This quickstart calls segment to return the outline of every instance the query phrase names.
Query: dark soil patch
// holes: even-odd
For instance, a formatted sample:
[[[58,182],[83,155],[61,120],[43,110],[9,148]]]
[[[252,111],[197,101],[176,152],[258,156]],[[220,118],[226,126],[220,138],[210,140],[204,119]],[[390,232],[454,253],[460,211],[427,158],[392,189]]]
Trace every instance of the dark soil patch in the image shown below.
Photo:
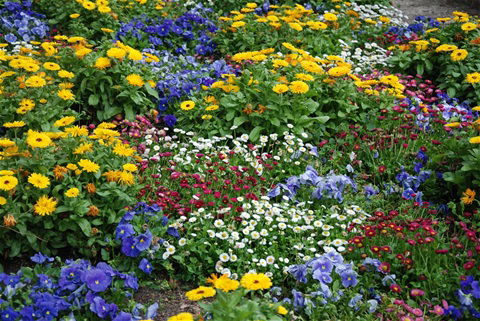
[[[185,292],[193,288],[190,287],[187,288],[182,286],[174,285],[171,289],[159,290],[161,289],[155,289],[148,287],[141,287],[134,297],[136,301],[141,303],[147,306],[156,302],[160,305],[159,306],[155,320],[158,321],[163,321],[168,320],[169,317],[184,312],[189,312],[197,316],[200,312],[200,308],[196,302],[190,301],[185,297]]]
[[[409,0],[393,0],[393,5],[401,10],[412,20],[417,16],[428,16],[436,18],[439,17],[452,17],[451,13],[454,11],[460,11],[469,13],[471,15],[480,15],[480,0]]]

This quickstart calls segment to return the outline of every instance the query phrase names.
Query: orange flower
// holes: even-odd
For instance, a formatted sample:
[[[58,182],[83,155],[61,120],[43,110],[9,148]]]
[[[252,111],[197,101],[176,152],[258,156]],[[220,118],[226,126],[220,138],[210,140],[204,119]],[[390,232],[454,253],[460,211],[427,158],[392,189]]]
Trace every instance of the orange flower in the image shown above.
[[[3,217],[4,223],[4,225],[8,227],[12,227],[16,225],[17,222],[13,216],[14,215],[9,214]]]
[[[89,194],[95,194],[96,192],[96,187],[93,183],[89,183],[86,185],[86,189]]]
[[[94,217],[98,215],[100,211],[99,210],[96,206],[92,205],[89,208],[89,210],[87,214],[87,216],[92,216]]]

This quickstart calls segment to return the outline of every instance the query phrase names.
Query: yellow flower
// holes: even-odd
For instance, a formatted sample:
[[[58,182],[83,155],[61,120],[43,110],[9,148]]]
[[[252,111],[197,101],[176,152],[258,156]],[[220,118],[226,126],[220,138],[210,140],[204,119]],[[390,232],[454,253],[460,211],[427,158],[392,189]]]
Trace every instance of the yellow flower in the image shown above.
[[[480,144],[480,136],[475,136],[477,137],[473,137],[469,139],[469,142],[472,144]]]
[[[459,48],[455,45],[443,44],[439,46],[434,50],[437,52],[444,52],[453,51]]]
[[[79,58],[82,58],[91,52],[92,52],[92,50],[88,48],[81,48],[75,51],[75,55]]]
[[[337,16],[335,14],[331,13],[327,13],[323,15],[323,16],[326,21],[332,21],[330,22],[336,21],[338,20]]]
[[[39,215],[42,216],[48,215],[52,213],[56,210],[57,201],[53,198],[48,197],[47,195],[44,195],[39,198],[34,206],[34,212]]]
[[[303,94],[309,91],[309,85],[302,81],[294,81],[290,83],[289,87],[291,92],[297,94]]]
[[[46,85],[46,81],[44,78],[37,76],[30,76],[25,82],[25,86],[28,87],[42,87]]]
[[[294,30],[298,31],[302,31],[303,30],[302,26],[298,23],[289,23],[289,27]]]
[[[65,193],[65,196],[70,198],[74,198],[78,196],[80,193],[79,189],[77,188],[72,188],[68,189]]]
[[[62,89],[57,92],[58,97],[59,97],[64,100],[74,100],[75,98],[75,96],[71,90],[67,89]]]
[[[74,171],[78,169],[78,166],[75,164],[70,163],[66,165],[67,169]]]
[[[59,65],[55,63],[51,62],[45,62],[43,65],[44,68],[48,70],[56,71],[61,69]]]
[[[66,71],[67,70],[61,70],[58,72],[58,76],[61,78],[66,78],[70,79],[74,77],[75,76],[74,73]]]
[[[461,123],[459,122],[452,122],[454,123],[449,123],[444,125],[445,127],[456,128],[460,127]]]
[[[0,196],[0,205],[2,205],[2,206],[6,204],[7,203],[7,199],[3,197]]]
[[[350,68],[344,66],[334,67],[328,70],[328,74],[333,77],[340,77],[345,75],[349,73],[350,72]]]
[[[31,72],[35,72],[39,70],[40,68],[37,64],[33,63],[28,63],[23,66],[24,69]]]
[[[131,49],[130,51],[129,49],[128,59],[136,61],[142,60],[143,58],[143,56],[141,52],[137,50],[133,49]],[[155,83],[152,87],[153,88],[155,87]]]
[[[275,93],[280,94],[282,94],[289,91],[289,87],[287,85],[283,84],[276,84],[272,89]]]
[[[83,154],[87,152],[91,152],[92,150],[93,144],[91,143],[84,143],[82,144],[74,150],[73,154]]]
[[[195,106],[195,102],[194,102],[190,100],[186,101],[185,101],[181,103],[180,108],[183,110],[190,110],[194,108]]]
[[[318,73],[322,73],[323,71],[322,67],[316,63],[312,61],[303,61],[299,64],[301,64],[302,68],[306,70],[307,72]]]
[[[84,127],[74,126],[63,129],[65,132],[66,133],[73,137],[86,136],[88,135],[88,129]]]
[[[280,59],[274,59],[273,62],[273,66],[276,68],[281,67],[279,66],[285,67],[289,66],[289,64],[286,60]]]
[[[85,38],[84,37],[74,36],[76,37],[72,37],[68,38],[68,42],[70,43],[83,42],[85,41]]]
[[[8,191],[13,189],[14,188],[18,185],[18,180],[16,177],[9,175],[5,176],[1,176],[0,179],[0,190]]]
[[[277,314],[278,313],[282,315],[286,315],[288,312],[288,311],[285,307],[281,306],[279,306],[277,310]]]
[[[49,178],[41,174],[36,173],[32,173],[28,178],[28,182],[35,186],[36,188],[40,188],[41,189],[46,188],[50,185],[50,181]]]
[[[133,174],[131,172],[127,171],[123,170],[125,171],[121,171],[120,174],[118,178],[118,182],[124,185],[132,185],[135,183],[135,179]]]
[[[216,292],[214,288],[210,287],[207,287],[201,286],[196,289],[187,292],[186,295],[187,298],[192,301],[196,301],[201,300],[201,299],[215,296]]]
[[[207,281],[212,284],[217,289],[219,289],[223,291],[223,292],[227,292],[236,290],[239,286],[239,282],[235,280],[230,279],[227,275],[223,275],[219,278],[214,274],[212,274],[210,279],[209,277]]]
[[[258,273],[250,273],[243,275],[240,282],[243,287],[249,290],[269,289],[272,285],[272,283],[269,277],[262,273],[256,274]]]
[[[105,57],[100,57],[96,59],[94,66],[94,68],[102,70],[107,68],[111,66],[111,60]]]
[[[468,55],[468,51],[463,49],[457,49],[453,51],[452,52],[450,56],[452,61],[461,61],[465,59]]]
[[[123,49],[119,48],[110,48],[107,52],[107,56],[113,58],[122,59],[126,56],[127,52]]]
[[[310,24],[309,23],[309,28],[313,30],[323,30],[327,28],[328,26],[328,25],[322,22],[315,22]]]
[[[135,152],[136,151],[127,144],[119,143],[113,148],[113,152],[118,155],[127,157],[132,156]]]
[[[6,138],[2,138],[1,140],[0,138],[0,147],[6,148],[4,147],[10,147],[15,145],[15,142],[10,140],[11,139]],[[1,172],[0,175],[2,175]]]
[[[144,82],[140,75],[136,74],[131,74],[127,76],[126,79],[130,85],[134,86],[138,86],[140,87],[144,85]]]
[[[476,107],[472,107],[472,111],[480,111],[480,106],[474,106]]]
[[[96,4],[90,1],[87,1],[83,2],[83,7],[88,10],[92,10],[96,8]]]
[[[125,171],[134,172],[138,170],[138,168],[135,164],[127,163],[129,164],[125,164],[124,163],[123,168]]]
[[[472,204],[475,199],[476,193],[475,191],[468,188],[467,188],[465,192],[463,192],[461,200],[462,202],[463,203],[467,205]]]
[[[81,159],[78,163],[79,166],[83,168],[82,169],[88,172],[93,173],[97,172],[100,170],[100,166],[94,162],[91,161],[86,159]]]
[[[232,23],[231,27],[234,28],[239,28],[245,26],[246,23],[242,21],[236,21]]]
[[[75,14],[70,14],[70,18],[75,19],[79,17],[81,15],[77,13],[73,13]]]
[[[56,121],[54,124],[55,127],[60,127],[67,126],[71,124],[76,121],[75,117],[71,116],[66,116]]]
[[[8,122],[3,124],[4,127],[9,128],[17,128],[22,127],[26,125],[26,123],[22,121],[15,121],[11,122]]]
[[[51,145],[52,143],[51,139],[50,138],[47,134],[39,132],[29,130],[27,134],[27,138],[26,141],[28,145],[34,148],[45,148]]]
[[[465,23],[461,25],[461,29],[464,31],[471,31],[477,28],[477,25],[473,23],[469,22]]]
[[[204,109],[207,111],[213,111],[219,109],[219,106],[217,105],[212,105],[208,106]]]
[[[112,11],[110,7],[106,6],[99,6],[98,9],[99,12],[102,13],[108,13]],[[113,30],[110,32],[114,32]],[[106,29],[104,28],[103,28],[102,29]],[[110,28],[109,30],[111,30]],[[103,31],[105,30],[101,30]]]
[[[480,82],[480,74],[479,72],[475,72],[473,73],[467,74],[465,81],[469,83],[476,83]]]
[[[173,316],[167,319],[169,320],[166,321],[194,321],[193,315],[190,313],[184,312]]]
[[[213,116],[212,115],[204,114],[206,115],[202,115],[201,118],[203,120],[208,120],[212,119]]]
[[[299,73],[295,75],[296,78],[304,81],[313,81],[314,79],[314,77],[308,74],[300,73]]]

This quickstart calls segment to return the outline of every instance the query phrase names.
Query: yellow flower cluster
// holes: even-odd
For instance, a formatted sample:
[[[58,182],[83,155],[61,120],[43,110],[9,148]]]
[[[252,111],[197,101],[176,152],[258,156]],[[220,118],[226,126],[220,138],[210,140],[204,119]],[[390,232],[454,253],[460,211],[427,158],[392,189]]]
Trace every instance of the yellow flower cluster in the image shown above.
[[[15,189],[22,185],[24,180],[36,189],[45,191],[41,197],[37,198],[33,206],[33,211],[36,215],[45,216],[54,213],[60,200],[47,195],[50,188],[58,186],[51,186],[62,182],[69,173],[73,176],[85,175],[96,178],[105,177],[105,182],[115,182],[122,185],[131,185],[135,184],[134,172],[138,171],[138,167],[132,162],[123,163],[121,170],[107,170],[108,165],[100,166],[98,161],[93,160],[96,150],[101,149],[109,158],[130,157],[135,155],[135,150],[118,139],[120,133],[112,129],[117,125],[110,123],[102,123],[90,134],[86,127],[71,126],[75,121],[74,117],[69,116],[56,120],[53,125],[57,128],[64,128],[63,131],[49,132],[43,132],[28,130],[24,139],[15,141],[6,138],[0,139],[0,157],[15,162],[18,156],[28,159],[41,157],[42,153],[50,153],[55,148],[56,152],[61,152],[71,155],[72,162],[64,166],[56,164],[51,171],[43,172],[29,172],[24,169],[12,170],[0,170],[0,193],[5,192],[0,198],[0,205],[3,206],[9,203],[8,199],[16,196]],[[66,199],[76,198],[82,196],[81,179],[73,186],[65,186],[63,193]],[[90,194],[96,193],[96,186],[92,183],[87,183],[84,189]],[[98,213],[98,209],[91,204],[89,212]],[[15,224],[15,215],[8,221],[11,227]],[[101,176],[102,168],[105,172]],[[77,155],[82,155],[79,160]]]

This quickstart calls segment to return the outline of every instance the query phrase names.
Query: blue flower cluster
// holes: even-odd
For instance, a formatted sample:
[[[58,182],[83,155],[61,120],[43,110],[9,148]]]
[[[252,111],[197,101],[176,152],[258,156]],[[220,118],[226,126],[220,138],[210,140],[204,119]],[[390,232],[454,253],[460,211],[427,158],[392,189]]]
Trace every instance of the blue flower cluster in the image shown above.
[[[440,26],[440,22],[433,18],[429,17],[421,16],[415,18],[416,22],[408,25],[407,27],[399,27],[395,26],[390,28],[386,33],[389,37],[395,38],[394,43],[400,43],[405,40],[409,40],[413,37],[418,34],[423,34],[427,29],[432,28],[436,28]]]
[[[4,36],[5,41],[9,43],[20,41],[31,42],[29,41],[42,39],[46,37],[49,31],[48,25],[43,20],[45,16],[31,10],[32,2],[30,1],[24,1],[20,3],[16,2],[5,2],[3,7],[0,11],[0,31]]]
[[[414,170],[418,175],[411,175],[407,172],[403,166],[400,173],[396,175],[397,182],[401,185],[403,189],[402,194],[402,198],[409,200],[413,199],[421,205],[423,204],[422,198],[423,194],[419,189],[421,184],[423,184],[431,175],[431,171],[426,171],[420,170],[425,166],[428,161],[428,157],[423,150],[419,150],[416,157],[419,161],[414,163]]]
[[[460,288],[456,292],[457,297],[460,303],[460,307],[456,307],[452,305],[445,306],[444,315],[449,316],[455,320],[466,319],[470,317],[477,319],[480,319],[480,314],[479,310],[475,306],[475,302],[479,303],[480,295],[480,281],[475,280],[473,276],[467,276],[467,278],[460,282]]]
[[[143,46],[143,48],[151,48],[169,50],[179,54],[192,54],[191,49],[197,54],[203,56],[212,54],[217,46],[209,35],[219,30],[212,21],[204,16],[212,9],[206,9],[201,4],[195,7],[174,20],[170,19],[141,17],[132,19],[130,22],[122,24],[116,35],[116,39],[128,44],[137,46]]]
[[[345,263],[343,256],[335,251],[330,251],[303,264],[290,266],[288,271],[298,282],[306,284],[309,283],[308,276],[314,281],[314,290],[305,294],[295,289],[292,290],[293,301],[288,298],[283,301],[292,304],[295,310],[299,311],[325,305],[332,302],[337,302],[343,298],[348,298],[348,307],[358,310],[361,303],[366,303],[369,312],[372,313],[376,311],[379,302],[381,302],[381,297],[375,293],[374,289],[356,291],[352,295],[347,295],[346,290],[355,288],[359,283],[357,271],[355,273],[353,263]],[[336,285],[338,277],[344,289],[341,289]]]
[[[179,239],[180,237],[178,230],[173,227],[166,227],[169,221],[168,217],[163,215],[159,206],[155,204],[150,206],[143,202],[139,202],[133,210],[127,212],[122,218],[115,231],[116,239],[121,241],[121,252],[126,256],[135,258],[142,255],[153,257],[153,254],[159,251],[162,245],[169,245],[164,239],[157,237],[158,234],[170,236]],[[139,269],[148,274],[152,272],[154,268],[147,258],[143,258],[138,265]],[[155,237],[147,226],[151,222],[155,229]],[[138,231],[143,228],[145,231]],[[164,254],[163,258],[166,258]]]
[[[167,110],[168,106],[195,91],[199,90],[204,86],[209,86],[225,74],[231,74],[235,71],[223,60],[216,60],[210,63],[203,63],[192,56],[175,55],[167,51],[158,51],[151,49],[145,49],[144,52],[160,57],[160,61],[150,63],[151,68],[154,73],[159,76],[160,81],[156,83],[156,88],[159,94],[158,109],[162,113]]]
[[[75,310],[77,316],[81,314],[89,320],[100,319],[106,319],[116,321],[130,321],[144,319],[142,315],[145,308],[138,303],[132,313],[121,311],[116,303],[109,303],[105,298],[121,293],[119,304],[124,304],[125,297],[131,297],[133,291],[138,290],[138,280],[133,274],[124,274],[114,269],[106,263],[100,262],[95,266],[85,260],[66,260],[60,269],[53,267],[53,259],[38,253],[30,259],[37,264],[34,270],[25,268],[14,274],[0,273],[0,320],[47,321],[63,318],[61,320],[76,320],[72,312],[68,312]],[[146,319],[151,319],[155,317],[158,305],[154,304],[147,309]]]
[[[317,171],[311,166],[307,166],[306,171],[302,174],[298,176],[292,176],[286,180],[286,184],[281,183],[275,186],[267,195],[272,198],[281,195],[285,196],[288,200],[292,200],[296,195],[299,189],[303,186],[313,186],[314,189],[311,195],[313,199],[321,199],[324,197],[337,200],[339,203],[343,202],[343,194],[346,186],[351,186],[355,192],[357,189],[356,183],[349,177],[345,175],[336,175],[332,171],[325,176],[319,176]]]

